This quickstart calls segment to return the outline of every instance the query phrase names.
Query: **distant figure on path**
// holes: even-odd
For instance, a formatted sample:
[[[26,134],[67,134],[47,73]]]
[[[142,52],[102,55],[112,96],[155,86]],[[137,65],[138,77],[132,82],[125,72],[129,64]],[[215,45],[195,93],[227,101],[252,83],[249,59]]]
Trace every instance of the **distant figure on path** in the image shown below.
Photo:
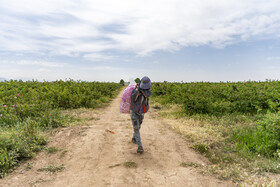
[[[144,118],[144,113],[146,113],[149,109],[149,96],[152,94],[151,89],[151,81],[149,77],[145,76],[141,79],[141,80],[139,84],[136,85],[132,92],[131,97],[130,113],[133,127],[134,131],[132,139],[132,142],[138,145],[137,153],[138,153],[142,154],[144,151],[141,140],[140,131],[141,125]]]

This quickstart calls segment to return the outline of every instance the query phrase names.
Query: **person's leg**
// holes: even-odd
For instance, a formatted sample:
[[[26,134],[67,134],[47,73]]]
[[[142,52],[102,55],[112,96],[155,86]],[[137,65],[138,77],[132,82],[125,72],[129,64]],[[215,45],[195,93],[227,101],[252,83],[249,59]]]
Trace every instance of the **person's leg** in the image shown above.
[[[141,114],[140,116],[139,114],[139,134],[141,145],[141,146],[138,145],[137,153],[138,153],[142,154],[144,151],[141,140],[140,133],[141,125],[143,121],[144,115],[145,114]]]
[[[133,112],[131,112],[131,118],[134,131],[132,141],[133,143],[135,138],[135,142],[138,146],[138,148],[140,147],[143,153],[143,151],[141,139],[140,133],[140,129],[143,118],[143,116],[142,115],[138,115]]]
[[[138,120],[139,122],[139,131],[141,129],[141,125],[143,121],[144,115],[143,113],[142,115],[140,115],[138,119],[140,120]],[[135,136],[135,131],[133,134],[133,138],[132,139],[133,143],[137,144],[136,143]],[[135,142],[134,143],[134,141],[135,141]]]
[[[134,126],[134,121],[138,120],[137,119],[135,116],[136,114],[131,111],[130,112],[131,119],[133,128]],[[135,144],[137,144],[136,139],[136,134],[134,130],[133,133],[132,142]]]
[[[143,121],[144,117],[144,114],[141,114],[139,117],[139,122],[140,126],[139,124],[139,129],[141,129],[141,125]]]

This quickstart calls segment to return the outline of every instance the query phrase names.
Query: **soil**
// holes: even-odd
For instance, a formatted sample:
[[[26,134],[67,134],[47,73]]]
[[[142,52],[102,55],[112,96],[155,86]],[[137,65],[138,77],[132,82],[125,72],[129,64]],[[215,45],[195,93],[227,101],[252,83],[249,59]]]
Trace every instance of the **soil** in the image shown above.
[[[180,135],[174,132],[167,124],[156,117],[156,112],[151,109],[145,116],[141,130],[141,136],[144,150],[143,154],[136,154],[137,146],[131,142],[133,130],[129,114],[120,114],[119,108],[122,92],[111,102],[110,106],[100,110],[98,114],[89,112],[87,116],[94,116],[88,125],[68,127],[62,129],[53,136],[47,146],[50,147],[55,147],[59,149],[56,153],[52,154],[43,151],[38,154],[32,159],[25,162],[13,172],[3,179],[0,179],[0,186],[19,187],[31,186],[50,187],[70,187],[113,186],[185,186],[195,186],[216,187],[235,186],[229,181],[223,181],[211,176],[198,173],[193,167],[181,167],[181,162],[190,162],[205,165],[209,163],[206,158],[190,149],[187,141]],[[61,166],[62,170],[54,173],[37,170],[51,165],[56,166]]]

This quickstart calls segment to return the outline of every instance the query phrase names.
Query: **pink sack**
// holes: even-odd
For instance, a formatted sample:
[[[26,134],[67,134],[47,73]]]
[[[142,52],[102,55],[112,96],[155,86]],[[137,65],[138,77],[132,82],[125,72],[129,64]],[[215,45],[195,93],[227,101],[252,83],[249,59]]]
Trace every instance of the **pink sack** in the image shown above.
[[[131,83],[133,84],[131,84],[124,90],[121,101],[120,106],[120,112],[123,113],[130,113],[130,109],[131,97],[132,90],[135,88],[135,84]]]

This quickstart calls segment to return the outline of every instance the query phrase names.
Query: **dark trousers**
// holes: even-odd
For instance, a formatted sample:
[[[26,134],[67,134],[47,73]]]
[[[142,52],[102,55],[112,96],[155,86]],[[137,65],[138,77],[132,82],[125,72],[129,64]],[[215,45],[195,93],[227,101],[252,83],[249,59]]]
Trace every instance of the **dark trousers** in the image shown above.
[[[136,142],[138,146],[142,146],[141,138],[140,134],[140,130],[142,122],[144,118],[144,114],[140,114],[140,115],[135,113],[132,111],[130,111],[130,114],[131,118],[134,131],[133,136],[134,139],[135,137],[136,141]]]

